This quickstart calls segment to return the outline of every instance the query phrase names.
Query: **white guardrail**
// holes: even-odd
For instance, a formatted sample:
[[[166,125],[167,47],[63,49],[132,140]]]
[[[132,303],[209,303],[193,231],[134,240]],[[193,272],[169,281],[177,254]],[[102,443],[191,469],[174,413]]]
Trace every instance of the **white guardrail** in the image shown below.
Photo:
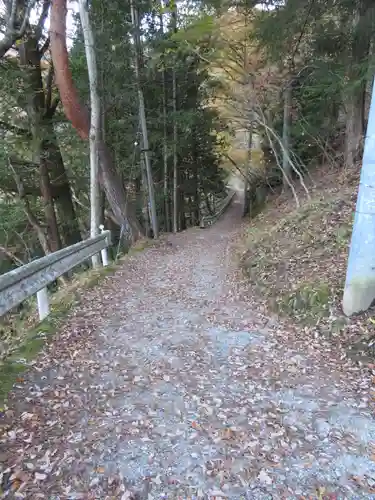
[[[231,190],[221,203],[217,209],[216,213],[213,215],[207,215],[202,217],[201,219],[200,226],[201,228],[205,228],[211,225],[217,221],[229,206],[232,201],[234,196],[236,192],[235,190]]]
[[[49,303],[47,291],[47,285],[51,283],[64,274],[83,262],[95,255],[101,252],[103,266],[108,266],[108,258],[107,249],[111,243],[111,235],[110,231],[104,231],[101,225],[101,234],[93,238],[90,238],[36,260],[0,276],[0,317],[31,296],[37,293],[37,297],[39,316],[41,322],[49,313]]]

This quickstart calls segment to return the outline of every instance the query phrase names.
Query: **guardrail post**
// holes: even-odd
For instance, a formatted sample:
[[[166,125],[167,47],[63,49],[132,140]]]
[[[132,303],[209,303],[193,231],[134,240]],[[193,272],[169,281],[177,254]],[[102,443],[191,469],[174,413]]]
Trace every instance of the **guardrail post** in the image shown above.
[[[107,248],[105,248],[101,250],[101,254],[102,262],[104,267],[108,266],[109,263],[108,254]],[[104,231],[104,225],[100,225],[99,228],[102,234]]]
[[[40,321],[44,320],[49,314],[50,312],[48,295],[47,288],[45,287],[37,292],[37,300],[39,316]]]

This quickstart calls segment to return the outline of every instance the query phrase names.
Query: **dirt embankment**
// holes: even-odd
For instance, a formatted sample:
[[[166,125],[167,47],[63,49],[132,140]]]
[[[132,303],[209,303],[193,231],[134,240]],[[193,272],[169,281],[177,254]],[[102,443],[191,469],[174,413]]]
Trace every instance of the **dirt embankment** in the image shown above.
[[[358,173],[348,173],[320,170],[308,184],[309,196],[300,188],[298,194],[302,206],[298,209],[291,195],[273,194],[269,199],[266,210],[250,222],[246,231],[241,258],[241,266],[250,285],[247,296],[257,297],[257,303],[268,312],[276,314],[286,321],[305,328],[307,335],[323,335],[338,343],[347,345],[358,359],[369,363],[375,352],[372,346],[375,333],[375,308],[366,313],[349,319],[342,314],[341,303],[359,179]]]

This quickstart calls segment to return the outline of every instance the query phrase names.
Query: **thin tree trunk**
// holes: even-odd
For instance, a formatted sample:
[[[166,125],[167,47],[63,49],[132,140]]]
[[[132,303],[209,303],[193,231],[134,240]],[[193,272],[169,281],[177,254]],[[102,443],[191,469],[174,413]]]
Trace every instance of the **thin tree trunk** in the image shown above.
[[[244,176],[244,197],[243,214],[243,218],[249,213],[250,207],[250,194],[251,186],[249,182],[251,166],[252,146],[253,124],[251,120],[249,124],[248,135],[248,148],[247,161],[246,170]]]
[[[185,195],[183,190],[179,188],[178,192],[179,196],[178,204],[179,208],[178,218],[179,228],[182,231],[186,229],[187,227],[185,212]],[[179,180],[182,186],[184,179],[184,174],[180,169],[179,176]]]
[[[177,87],[176,76],[175,63],[172,70],[172,89],[173,111],[174,116],[173,127],[173,232],[177,233],[179,229],[178,225],[179,205],[178,167],[177,144],[178,137],[177,122]],[[172,13],[172,27],[175,34],[177,31],[177,7],[174,1]]]
[[[150,212],[149,207],[148,190],[147,175],[145,163],[143,154],[141,153],[140,163],[141,165],[142,189],[143,187],[143,206],[142,210],[144,216],[145,230],[147,236],[150,236]]]
[[[164,196],[165,216],[165,229],[168,233],[170,230],[170,222],[169,201],[168,178],[168,143],[167,120],[167,98],[166,79],[166,75],[164,66],[162,71],[163,91],[163,192]]]
[[[170,232],[170,218],[169,201],[168,178],[168,140],[167,117],[167,96],[166,73],[163,59],[162,68],[162,97],[163,119],[163,189],[164,205],[165,227],[165,232]],[[161,35],[162,37],[164,32],[163,17],[163,12],[160,15],[160,29]],[[161,6],[162,8],[162,1]]]
[[[138,14],[137,8],[135,8],[133,0],[130,1],[132,21],[134,30],[135,53],[134,62],[136,79],[138,92],[140,121],[142,133],[142,146],[147,176],[148,193],[151,215],[151,222],[155,239],[159,237],[158,222],[156,208],[154,188],[151,165],[149,146],[147,125],[143,92],[142,88],[140,75],[141,61],[141,51]]]
[[[283,129],[283,160],[282,164],[283,172],[283,189],[286,190],[289,188],[289,184],[291,180],[292,168],[290,162],[290,133],[292,118],[292,78],[287,83],[286,87],[284,91],[284,106]]]
[[[102,97],[100,101],[101,107],[101,139],[105,144],[106,138],[106,106],[105,83],[105,79],[104,77],[105,73],[104,69],[103,56],[99,58],[100,74],[100,92]],[[100,205],[99,209],[100,211],[100,215],[99,219],[100,223],[104,225],[105,221],[105,205],[106,203],[105,192],[101,186],[99,186],[100,194]],[[105,7],[102,3],[101,14],[101,36],[104,36],[105,32],[104,27],[104,11]]]
[[[91,27],[89,16],[87,0],[79,0],[79,6],[80,18],[83,31],[84,40],[89,79],[91,112],[89,141],[90,145],[90,235],[92,239],[99,234],[100,212],[99,166],[97,142],[100,136],[100,130],[101,124],[100,113],[101,109],[98,91],[98,76],[93,33]],[[98,254],[91,257],[93,268],[99,267],[100,263],[100,259]]]
[[[251,166],[252,156],[253,134],[254,106],[254,96],[252,95],[253,89],[253,79],[250,66],[248,47],[248,40],[245,39],[243,55],[243,71],[244,69],[243,77],[245,88],[245,94],[247,98],[247,104],[250,110],[248,118],[249,122],[248,127],[248,138],[247,159],[247,163],[244,178],[244,194],[243,217],[244,217],[249,213],[251,206],[251,191],[252,187],[249,182],[252,165]],[[249,13],[248,9],[245,9],[245,28],[248,29],[248,17]]]
[[[177,145],[177,125],[176,114],[177,110],[176,83],[176,73],[173,68],[172,78],[173,94],[173,111],[174,115],[173,132],[173,229],[174,233],[178,233],[178,213],[179,209],[178,204],[179,191],[178,186],[178,168]]]
[[[200,201],[199,190],[198,171],[194,172],[194,181],[195,185],[194,192],[193,200],[194,206],[194,217],[195,225],[199,225],[200,213]]]
[[[348,70],[348,79],[350,88],[344,97],[346,105],[346,129],[345,152],[345,165],[350,168],[354,167],[362,157],[365,119],[364,107],[366,94],[366,74],[367,64],[371,46],[371,32],[368,25],[367,17],[372,14],[366,11],[372,9],[368,2],[362,0],[353,3],[355,10],[353,13],[352,28],[352,40],[350,47]]]
[[[192,200],[193,208],[192,225],[199,225],[200,213],[200,207],[199,184],[198,166],[199,158],[199,153],[197,147],[197,141],[198,133],[196,129],[194,132],[194,138],[193,161],[193,176],[192,180],[193,184],[193,193]]]

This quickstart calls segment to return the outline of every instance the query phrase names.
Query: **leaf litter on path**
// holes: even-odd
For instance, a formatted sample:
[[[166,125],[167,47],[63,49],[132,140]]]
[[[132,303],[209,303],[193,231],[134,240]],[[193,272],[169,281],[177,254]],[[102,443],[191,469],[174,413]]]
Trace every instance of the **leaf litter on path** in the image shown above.
[[[375,442],[375,426],[371,393],[372,377],[323,341],[307,338],[297,329],[286,330],[276,322],[272,323],[242,300],[234,263],[231,259],[231,247],[240,233],[238,205],[234,204],[226,216],[213,227],[204,231],[196,229],[171,237],[172,245],[167,248],[151,248],[131,258],[113,277],[105,279],[97,289],[89,291],[82,307],[72,312],[64,326],[15,388],[3,413],[0,458],[1,498],[124,498],[211,498],[335,498],[369,498],[375,486],[375,465],[372,446]]]

